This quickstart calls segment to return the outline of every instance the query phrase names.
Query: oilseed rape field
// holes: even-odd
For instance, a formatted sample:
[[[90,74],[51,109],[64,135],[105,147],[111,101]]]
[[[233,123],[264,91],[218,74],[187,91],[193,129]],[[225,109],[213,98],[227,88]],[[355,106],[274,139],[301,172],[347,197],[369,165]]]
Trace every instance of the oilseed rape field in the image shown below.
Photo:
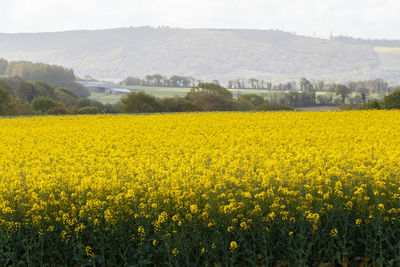
[[[130,266],[134,265],[179,266],[273,266],[396,265],[400,265],[400,111],[350,111],[342,112],[203,113],[140,115],[111,115],[43,117],[0,119],[0,266]]]

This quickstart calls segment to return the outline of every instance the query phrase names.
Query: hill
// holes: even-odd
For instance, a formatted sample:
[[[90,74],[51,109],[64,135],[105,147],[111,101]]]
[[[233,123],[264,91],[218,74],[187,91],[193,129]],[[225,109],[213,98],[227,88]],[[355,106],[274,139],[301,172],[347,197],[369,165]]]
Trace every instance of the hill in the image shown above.
[[[161,73],[165,75],[183,75],[203,79],[218,79],[224,81],[241,77],[252,77],[274,81],[283,81],[302,77],[338,81],[380,78],[391,80],[400,80],[400,64],[393,63],[387,49],[381,46],[377,49],[371,42],[350,42],[334,38],[330,40],[299,36],[285,32],[270,30],[204,29],[182,29],[139,27],[89,31],[89,30],[48,33],[0,34],[0,57],[10,60],[28,60],[60,65],[74,69],[78,75],[90,75],[105,79],[122,79],[130,75],[141,76],[152,73]],[[397,50],[389,50],[389,53]]]

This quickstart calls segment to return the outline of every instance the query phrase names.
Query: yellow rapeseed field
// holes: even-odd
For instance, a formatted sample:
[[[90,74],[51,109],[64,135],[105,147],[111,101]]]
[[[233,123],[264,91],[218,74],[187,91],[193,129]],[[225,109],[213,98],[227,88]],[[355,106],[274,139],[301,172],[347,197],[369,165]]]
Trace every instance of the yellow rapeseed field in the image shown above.
[[[12,238],[20,242],[24,236],[28,240],[17,248],[15,243],[5,250],[26,258],[24,251],[42,253],[30,262],[37,263],[56,259],[59,264],[68,254],[43,256],[43,248],[49,241],[69,252],[68,244],[78,248],[81,262],[99,262],[103,264],[121,264],[128,259],[132,263],[139,263],[146,255],[161,264],[201,264],[241,261],[255,254],[253,264],[275,263],[282,260],[293,264],[303,257],[306,263],[317,261],[332,261],[339,250],[341,261],[352,254],[385,262],[382,249],[387,249],[386,258],[393,252],[375,236],[381,231],[383,237],[389,240],[388,233],[399,231],[400,213],[400,111],[352,111],[346,112],[205,113],[156,115],[116,115],[44,117],[0,119],[0,248],[6,248]],[[295,251],[277,254],[291,246]],[[360,251],[359,236],[365,239]],[[118,235],[113,244],[105,245]],[[380,251],[369,244],[380,245]],[[64,263],[73,264],[72,257]]]

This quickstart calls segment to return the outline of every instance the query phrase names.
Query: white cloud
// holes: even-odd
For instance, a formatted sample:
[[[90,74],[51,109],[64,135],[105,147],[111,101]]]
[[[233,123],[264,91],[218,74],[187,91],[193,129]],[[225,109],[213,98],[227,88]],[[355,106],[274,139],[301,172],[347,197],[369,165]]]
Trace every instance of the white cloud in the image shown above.
[[[315,33],[319,36],[328,36],[332,32],[336,35],[342,34],[359,37],[400,39],[400,20],[397,13],[400,8],[400,2],[396,0],[328,0],[319,1],[311,0],[165,0],[37,0],[0,0],[0,8],[3,12],[0,18],[0,32],[27,32],[106,28],[149,25],[153,26],[166,25],[174,27],[195,28],[239,28],[280,29],[301,34],[311,35]]]

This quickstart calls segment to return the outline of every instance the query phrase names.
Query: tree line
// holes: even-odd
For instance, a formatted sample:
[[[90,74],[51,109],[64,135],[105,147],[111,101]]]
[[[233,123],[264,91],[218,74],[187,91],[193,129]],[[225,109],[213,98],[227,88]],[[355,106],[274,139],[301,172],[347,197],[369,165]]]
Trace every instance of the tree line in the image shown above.
[[[142,91],[138,92],[135,91],[123,96],[117,104],[106,104],[86,98],[79,97],[71,88],[58,88],[44,81],[26,81],[19,77],[0,79],[0,115],[54,114],[86,114],[109,113],[139,113],[172,112],[217,111],[258,111],[293,110],[297,106],[308,106],[312,104],[328,104],[332,102],[333,95],[316,95],[316,91],[310,87],[301,92],[274,92],[269,96],[269,100],[263,96],[256,94],[239,94],[236,98],[227,88],[215,83],[200,83],[192,87],[185,97],[172,97],[158,98]],[[344,108],[371,109],[387,109],[400,108],[400,90],[398,89],[387,95],[381,100],[374,99],[357,104],[344,106]],[[338,83],[334,88],[337,102],[344,104],[346,97],[352,90],[348,87]]]
[[[124,80],[120,82],[120,85],[127,86],[145,86],[168,87],[182,87],[187,88],[196,85],[202,81],[196,79],[192,77],[180,76],[174,75],[170,77],[164,76],[160,74],[154,74],[152,75],[146,75],[143,79],[136,77],[128,77]]]
[[[387,82],[381,79],[377,79],[360,81],[351,81],[343,84],[328,82],[321,80],[314,81],[304,78],[298,81],[292,81],[275,84],[254,78],[244,79],[229,80],[227,89],[252,89],[269,90],[270,92],[263,92],[264,96],[272,103],[294,107],[299,107],[321,105],[330,105],[349,104],[355,106],[367,102],[368,98],[375,94],[379,94],[380,98],[396,89],[395,87],[390,87]],[[159,74],[147,75],[144,79],[129,77],[120,83],[125,86],[132,85],[171,87],[194,87],[204,82],[191,77],[174,76],[167,78]],[[210,83],[216,84],[220,84],[218,80],[215,80]],[[318,92],[324,92],[323,94]]]
[[[351,88],[342,84],[336,84],[332,85],[332,93],[324,95],[316,95],[316,90],[312,87],[307,87],[305,82],[306,88],[301,92],[275,92],[267,98],[257,94],[240,94],[234,99],[232,92],[218,84],[214,83],[200,83],[192,88],[185,97],[157,98],[143,92],[133,92],[122,97],[120,103],[120,112],[127,113],[175,112],[204,111],[258,111],[281,110],[292,110],[296,107],[315,105],[329,105],[333,104],[338,105],[343,109],[387,109],[400,108],[400,89],[397,89],[390,93],[384,96],[382,100],[374,99],[366,100],[367,94],[363,91],[356,97],[357,103],[346,104],[346,100],[352,92]]]
[[[25,80],[17,76],[10,78],[0,78],[0,115],[25,115],[48,114],[92,114],[101,112],[114,113],[118,112],[118,109],[114,106],[110,104],[104,105],[100,102],[81,97],[72,89],[64,87],[57,87],[45,81],[31,81]]]
[[[132,92],[128,95],[124,95],[118,103],[114,104],[106,104],[86,98],[81,98],[72,90],[68,88],[58,88],[46,82],[40,81],[26,81],[19,77],[0,79],[0,115],[60,114],[86,114],[109,113],[142,113],[167,112],[221,111],[284,110],[292,110],[292,108],[282,105],[270,103],[261,96],[254,94],[245,94],[236,99],[230,91],[218,84],[212,83],[200,83],[192,88],[185,97],[156,98],[155,96],[147,94],[143,92]]]
[[[192,87],[185,97],[173,97],[157,98],[142,91],[140,92],[133,92],[122,97],[120,103],[120,111],[123,113],[140,113],[163,112],[182,112],[205,111],[228,111],[277,110],[292,110],[292,108],[282,105],[270,103],[261,96],[256,94],[244,94],[236,99],[230,91],[218,84],[214,83],[200,83]]]
[[[66,87],[71,89],[80,97],[86,97],[90,96],[90,90],[75,82],[76,81],[76,77],[73,70],[59,66],[40,63],[34,63],[27,61],[13,61],[9,62],[3,59],[0,59],[0,76],[7,77],[15,77],[17,76],[25,80],[36,81],[44,81],[52,84],[57,87]]]
[[[281,91],[304,91],[329,92],[335,92],[338,84],[336,83],[319,80],[313,81],[302,77],[299,81],[293,81],[274,83],[260,79],[254,78],[242,79],[244,78],[238,78],[233,80],[228,80],[226,88],[231,89],[255,89]],[[146,75],[143,79],[136,77],[128,77],[119,84],[123,86],[144,86],[167,87],[182,87],[189,88],[205,82],[202,80],[191,77],[173,75],[169,78],[160,74],[155,74],[151,75]],[[366,95],[378,93],[379,94],[386,94],[394,90],[396,88],[391,87],[382,79],[370,79],[372,80],[351,81],[341,84],[347,87],[353,92],[361,93],[362,97]],[[218,80],[214,80],[209,83],[221,84]]]

